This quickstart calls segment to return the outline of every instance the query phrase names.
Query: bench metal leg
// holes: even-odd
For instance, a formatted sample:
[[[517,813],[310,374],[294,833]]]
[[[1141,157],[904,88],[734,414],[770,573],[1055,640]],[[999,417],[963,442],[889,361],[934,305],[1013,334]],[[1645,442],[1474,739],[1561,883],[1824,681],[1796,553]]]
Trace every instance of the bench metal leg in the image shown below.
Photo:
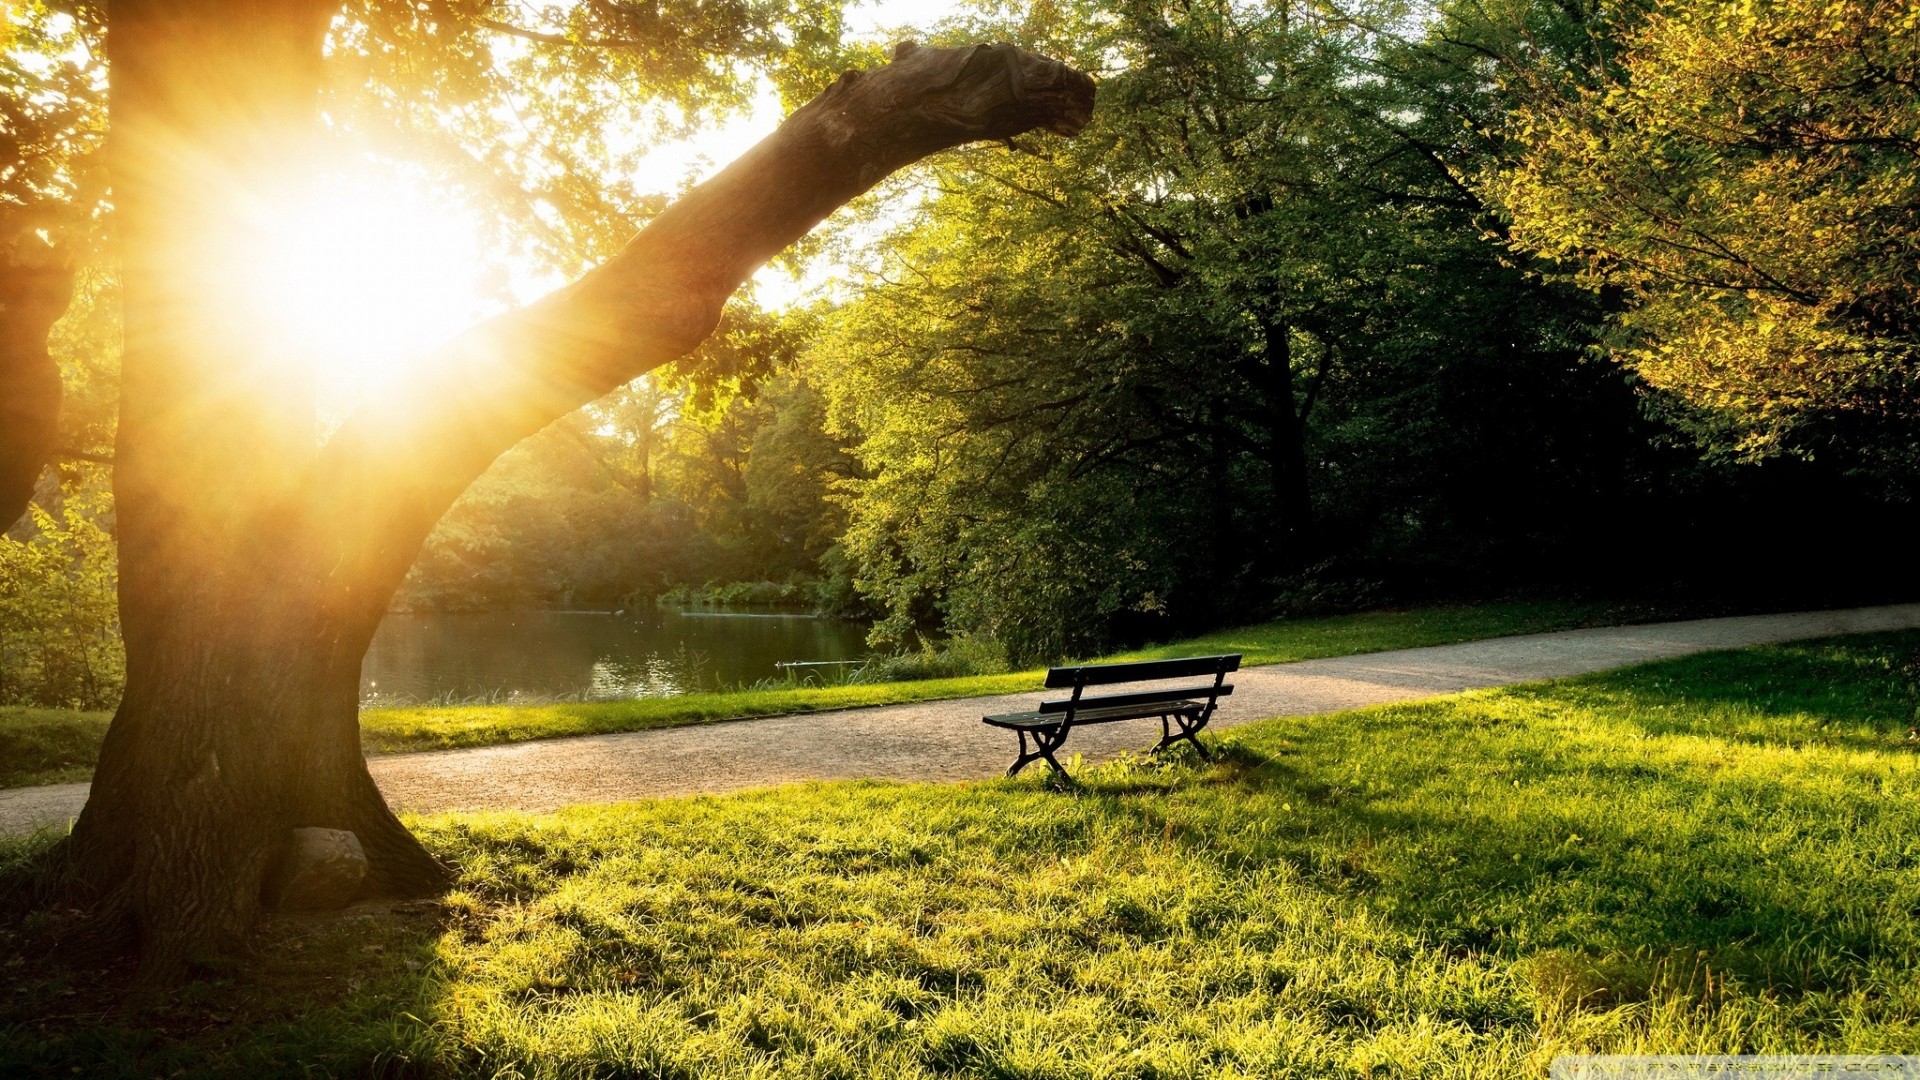
[[[1161,716],[1163,736],[1150,753],[1157,753],[1182,740],[1189,742],[1204,761],[1211,763],[1213,759],[1212,755],[1196,736],[1206,725],[1209,715],[1205,712],[1197,713],[1181,712]],[[1173,729],[1176,724],[1179,730]]]
[[[1053,756],[1054,752],[1065,740],[1067,729],[1064,725],[1055,728],[1016,729],[1020,742],[1019,756],[1005,775],[1011,777],[1017,774],[1028,764],[1036,760],[1045,760],[1059,777],[1067,777],[1067,772]],[[1029,738],[1030,734],[1034,749],[1029,749]]]

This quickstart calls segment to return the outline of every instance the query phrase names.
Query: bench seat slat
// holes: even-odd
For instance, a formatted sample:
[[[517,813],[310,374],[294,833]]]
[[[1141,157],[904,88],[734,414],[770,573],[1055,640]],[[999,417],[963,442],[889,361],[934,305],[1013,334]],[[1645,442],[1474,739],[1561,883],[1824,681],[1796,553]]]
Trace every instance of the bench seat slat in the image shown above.
[[[1073,718],[1074,725],[1108,722],[1154,717],[1179,711],[1196,712],[1205,706],[1202,701],[1182,700],[1174,699],[1148,704],[1077,710]],[[1008,728],[1050,728],[1058,726],[1064,721],[1064,712],[1040,712],[1036,711],[983,717],[988,724]]]
[[[1036,712],[1010,713],[983,717],[984,722],[990,725],[1006,728],[1042,728],[1058,726],[1061,722],[1061,717],[1057,714],[1044,714]]]

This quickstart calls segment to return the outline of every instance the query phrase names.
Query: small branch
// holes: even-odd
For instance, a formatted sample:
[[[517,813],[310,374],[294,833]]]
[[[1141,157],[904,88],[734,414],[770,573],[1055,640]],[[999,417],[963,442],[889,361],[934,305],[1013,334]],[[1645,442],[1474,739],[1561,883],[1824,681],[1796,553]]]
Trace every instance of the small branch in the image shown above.
[[[603,40],[576,40],[561,34],[533,30],[490,19],[481,18],[474,20],[474,25],[487,30],[533,42],[571,48],[594,49],[633,49],[641,46],[641,42],[623,39]]]

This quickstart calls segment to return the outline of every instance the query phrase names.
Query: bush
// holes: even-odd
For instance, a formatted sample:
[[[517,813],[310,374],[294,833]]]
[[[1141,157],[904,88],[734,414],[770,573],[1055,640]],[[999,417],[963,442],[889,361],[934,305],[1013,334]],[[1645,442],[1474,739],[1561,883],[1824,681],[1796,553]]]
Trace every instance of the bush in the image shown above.
[[[1292,575],[1274,580],[1270,586],[1274,597],[1266,610],[1269,618],[1307,618],[1371,610],[1385,606],[1393,600],[1385,583],[1347,574],[1333,561],[1324,561]]]
[[[661,595],[658,602],[663,606],[774,608],[813,610],[820,606],[821,598],[821,584],[813,578],[796,577],[785,581],[741,581],[722,583],[711,582],[698,588],[685,585],[676,586]]]
[[[1000,674],[1011,670],[1005,648],[987,640],[969,637],[959,637],[936,644],[928,643],[919,651],[878,658],[861,667],[849,681],[865,683],[894,682]]]
[[[124,658],[118,625],[116,553],[113,539],[103,523],[111,509],[106,491],[88,487],[61,500],[53,511],[34,506],[29,521],[0,539],[0,704],[87,709],[108,709],[117,702],[124,678]]]

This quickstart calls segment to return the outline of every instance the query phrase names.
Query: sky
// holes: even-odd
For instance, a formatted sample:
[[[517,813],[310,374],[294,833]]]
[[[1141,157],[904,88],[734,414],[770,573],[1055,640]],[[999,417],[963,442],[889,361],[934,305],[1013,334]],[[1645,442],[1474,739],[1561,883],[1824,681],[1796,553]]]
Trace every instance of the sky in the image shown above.
[[[776,128],[783,114],[771,85],[764,85],[753,110],[710,132],[660,147],[646,159],[659,164],[648,173],[660,179],[656,191],[671,192],[691,169],[702,179],[719,169]],[[923,31],[956,12],[960,6],[955,0],[875,0],[848,8],[847,16],[849,34],[855,38],[878,38],[890,44],[899,38],[902,31]],[[701,158],[707,159],[705,168],[698,167]]]
[[[849,26],[855,34],[869,34],[879,30],[903,26],[924,28],[954,13],[960,6],[952,0],[877,0],[851,9],[848,14]]]
[[[661,182],[653,190],[670,193],[681,179],[691,174],[703,180],[739,156],[777,127],[784,113],[771,85],[766,85],[752,110],[715,130],[659,148],[646,159],[659,165],[649,173]],[[848,8],[848,33],[855,38],[878,38],[889,45],[910,35],[910,31],[923,31],[960,10],[958,0],[877,0]],[[754,276],[755,300],[765,307],[776,308],[799,302],[839,275],[843,268],[826,263],[816,263],[798,280],[781,268],[769,266]]]

